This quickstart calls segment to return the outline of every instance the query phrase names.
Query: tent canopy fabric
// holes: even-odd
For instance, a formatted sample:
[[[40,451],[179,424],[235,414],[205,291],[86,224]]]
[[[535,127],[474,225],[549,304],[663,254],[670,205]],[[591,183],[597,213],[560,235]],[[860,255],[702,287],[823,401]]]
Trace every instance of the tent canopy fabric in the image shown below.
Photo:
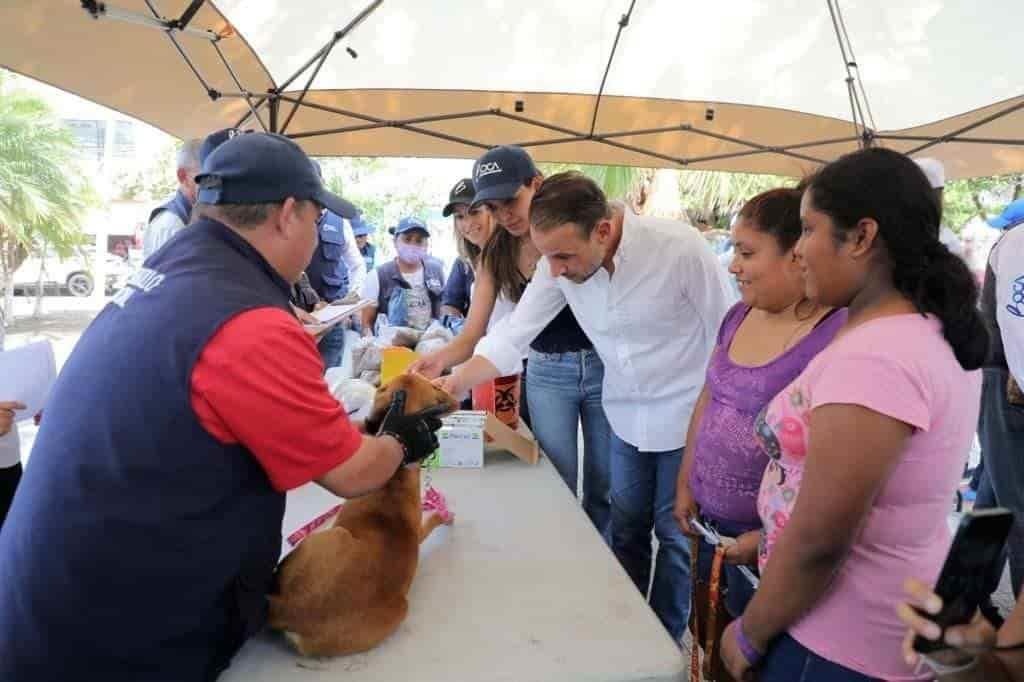
[[[736,0],[714,3],[691,0],[459,0],[385,0],[367,11],[370,0],[117,0],[101,3],[64,0],[9,0],[0,6],[0,65],[139,118],[178,137],[196,137],[229,125],[284,130],[313,155],[475,157],[495,143],[524,143],[538,160],[801,175],[859,145],[866,134],[872,143],[943,160],[949,178],[1024,171],[1024,79],[1015,40],[999,39],[1003,27],[1024,25],[1024,2],[994,0],[981,4],[961,0]],[[157,22],[188,18],[185,30],[160,31]],[[851,102],[848,72],[858,99]],[[335,46],[331,38],[348,27]]]

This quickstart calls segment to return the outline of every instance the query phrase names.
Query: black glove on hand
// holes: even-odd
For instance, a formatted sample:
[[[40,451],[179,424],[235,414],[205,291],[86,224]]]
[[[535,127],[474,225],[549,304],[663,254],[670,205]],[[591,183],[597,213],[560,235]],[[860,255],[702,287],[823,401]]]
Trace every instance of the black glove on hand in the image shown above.
[[[405,390],[398,390],[393,395],[389,409],[385,415],[377,432],[378,436],[388,435],[394,437],[403,447],[404,455],[402,464],[418,463],[430,456],[440,446],[435,433],[443,424],[438,417],[445,411],[444,406],[440,406],[409,415],[405,415],[406,394]]]

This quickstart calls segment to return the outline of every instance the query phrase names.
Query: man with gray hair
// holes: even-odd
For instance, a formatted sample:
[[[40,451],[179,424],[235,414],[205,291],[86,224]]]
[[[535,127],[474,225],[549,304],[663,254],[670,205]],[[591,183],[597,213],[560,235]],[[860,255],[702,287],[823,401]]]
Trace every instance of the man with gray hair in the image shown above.
[[[197,189],[194,178],[200,171],[200,151],[203,141],[198,139],[192,139],[184,142],[177,154],[176,163],[176,174],[178,182],[178,189],[172,198],[152,211],[144,234],[143,245],[143,257],[148,258],[175,234],[188,224]]]

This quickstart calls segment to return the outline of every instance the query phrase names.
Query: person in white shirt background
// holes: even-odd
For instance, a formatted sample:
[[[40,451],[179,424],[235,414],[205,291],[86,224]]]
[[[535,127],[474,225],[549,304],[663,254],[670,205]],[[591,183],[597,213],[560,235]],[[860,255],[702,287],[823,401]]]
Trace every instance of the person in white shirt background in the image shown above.
[[[636,586],[648,597],[652,608],[675,641],[679,642],[686,628],[690,601],[689,544],[674,519],[675,487],[688,425],[720,323],[734,300],[725,274],[702,235],[691,226],[674,221],[637,216],[620,203],[609,203],[598,185],[578,172],[563,172],[545,180],[532,199],[530,213],[532,239],[543,256],[516,310],[478,343],[475,356],[451,376],[437,380],[441,386],[459,396],[482,381],[518,372],[528,343],[568,304],[605,365],[603,404],[613,432],[611,454],[611,547]],[[659,542],[651,583],[652,529]]]
[[[990,252],[981,298],[982,313],[990,332],[990,352],[985,365],[979,432],[984,467],[979,485],[975,508],[1004,507],[1014,512],[1016,519],[1007,544],[1012,587],[1015,596],[1020,596],[1024,577],[1024,459],[1020,456],[1024,447],[1024,400],[1018,388],[1024,384],[1024,228],[1024,199],[1010,203],[999,216],[989,221],[992,226],[1004,232]],[[989,588],[996,590],[999,576],[992,576]]]
[[[16,411],[25,409],[25,405],[16,401],[4,400],[5,396],[0,393],[0,527],[2,527],[21,477],[22,469],[20,461],[20,443],[16,421],[17,416]],[[4,331],[2,318],[0,321],[0,354],[4,349]]]

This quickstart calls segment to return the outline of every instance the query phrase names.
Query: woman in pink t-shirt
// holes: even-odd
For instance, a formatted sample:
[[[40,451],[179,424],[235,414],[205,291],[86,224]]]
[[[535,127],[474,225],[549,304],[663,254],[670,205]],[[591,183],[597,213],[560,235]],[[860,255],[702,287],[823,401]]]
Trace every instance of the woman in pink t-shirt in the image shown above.
[[[722,657],[733,676],[740,680],[754,667],[761,682],[812,680],[816,682],[919,679],[901,656],[903,629],[892,605],[900,600],[905,575],[935,579],[949,545],[947,518],[977,420],[980,396],[980,367],[987,349],[987,331],[976,309],[977,287],[965,265],[938,241],[940,209],[922,172],[909,158],[890,150],[874,148],[849,154],[823,168],[811,180],[800,207],[804,233],[795,250],[803,260],[808,297],[822,304],[850,309],[848,321],[831,345],[810,362],[802,374],[770,403],[757,422],[757,433],[770,459],[762,483],[757,506],[764,530],[760,551],[761,585],[742,616],[723,634]]]

